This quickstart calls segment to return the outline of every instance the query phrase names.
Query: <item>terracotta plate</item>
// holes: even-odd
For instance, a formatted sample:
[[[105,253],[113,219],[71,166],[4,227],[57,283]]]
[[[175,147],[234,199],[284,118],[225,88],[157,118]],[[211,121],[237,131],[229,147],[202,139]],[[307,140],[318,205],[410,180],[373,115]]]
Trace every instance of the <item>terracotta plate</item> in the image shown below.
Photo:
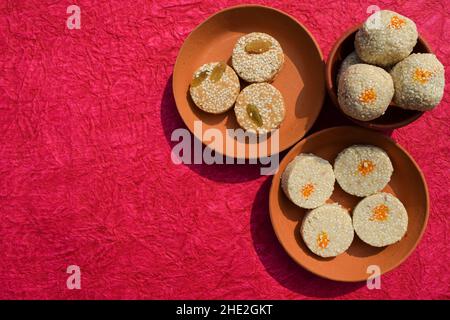
[[[378,265],[383,273],[387,272],[395,268],[409,256],[417,245],[425,229],[428,217],[429,201],[428,191],[424,177],[416,163],[404,149],[389,138],[379,133],[358,127],[335,127],[318,132],[302,140],[285,156],[276,175],[274,176],[270,192],[270,214],[273,227],[280,242],[290,256],[299,264],[308,270],[322,277],[334,280],[351,282],[367,280],[367,267],[371,265]],[[394,172],[391,180],[388,185],[383,191],[391,193],[400,199],[407,209],[409,220],[407,232],[404,238],[398,243],[382,248],[372,247],[362,242],[356,235],[353,242],[348,251],[334,258],[321,258],[315,255],[307,248],[302,239],[299,231],[303,217],[306,211],[294,205],[285,195],[280,186],[281,175],[289,162],[300,153],[313,153],[333,163],[335,158],[340,151],[353,144],[369,144],[377,146],[385,150],[388,154],[394,166]],[[361,198],[345,193],[336,182],[335,189],[329,202],[337,202],[351,211]]]
[[[319,114],[325,95],[324,64],[321,51],[314,39],[307,29],[292,17],[278,10],[266,7],[254,5],[247,5],[228,8],[219,12],[209,18],[196,28],[185,41],[179,53],[173,72],[173,90],[177,107],[180,114],[187,127],[206,145],[211,142],[204,139],[202,135],[194,131],[194,121],[201,120],[202,130],[216,128],[226,135],[226,129],[239,129],[233,109],[224,114],[214,115],[206,113],[197,108],[192,101],[189,94],[189,85],[194,71],[203,64],[214,61],[227,61],[230,66],[232,50],[238,38],[244,34],[257,31],[270,34],[279,41],[284,51],[286,60],[283,68],[272,84],[281,91],[285,100],[286,108],[286,116],[280,128],[279,151],[285,150],[301,139],[311,127]],[[246,151],[246,158],[254,158],[249,156],[247,140],[245,147]],[[234,156],[224,147],[221,153]],[[241,89],[247,84],[241,83]]]

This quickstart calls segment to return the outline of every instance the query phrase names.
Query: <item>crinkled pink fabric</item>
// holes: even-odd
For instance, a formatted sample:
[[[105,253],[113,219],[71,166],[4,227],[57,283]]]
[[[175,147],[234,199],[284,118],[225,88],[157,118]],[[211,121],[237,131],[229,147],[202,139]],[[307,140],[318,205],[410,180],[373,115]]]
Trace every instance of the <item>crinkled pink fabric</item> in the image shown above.
[[[220,0],[206,1],[185,0],[137,1],[118,0],[80,1],[0,1],[0,299],[108,299],[112,298],[181,299],[309,299],[313,298],[362,299],[398,299],[449,298],[450,271],[449,266],[449,134],[450,108],[449,84],[441,105],[412,124],[392,133],[393,138],[410,152],[424,172],[430,191],[431,208],[428,226],[421,242],[413,254],[398,268],[382,277],[382,290],[367,290],[365,283],[347,284],[324,280],[306,271],[292,261],[276,240],[268,216],[268,195],[271,177],[260,176],[258,165],[174,165],[169,154],[174,143],[169,140],[173,130],[184,126],[177,112],[172,95],[171,76],[179,48],[192,29],[214,12],[240,2]],[[257,1],[278,8],[294,16],[313,33],[326,56],[334,42],[344,30],[367,18],[366,9],[371,1],[274,1]],[[447,0],[378,1],[377,5],[397,11],[413,19],[445,66],[448,85],[450,70],[450,14]],[[347,123],[328,103],[313,130]],[[66,27],[67,7],[74,3],[81,7],[81,30],[70,30]],[[68,290],[66,267],[77,264],[81,269],[81,290]]]

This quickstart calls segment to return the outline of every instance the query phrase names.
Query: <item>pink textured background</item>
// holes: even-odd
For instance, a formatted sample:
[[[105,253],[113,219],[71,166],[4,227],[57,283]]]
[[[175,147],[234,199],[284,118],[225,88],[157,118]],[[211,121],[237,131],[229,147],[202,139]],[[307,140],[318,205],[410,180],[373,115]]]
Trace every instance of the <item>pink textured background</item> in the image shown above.
[[[270,177],[260,176],[257,165],[234,166],[174,165],[170,159],[170,134],[175,128],[184,127],[175,107],[171,87],[171,76],[176,56],[183,41],[195,26],[216,11],[240,2],[219,0],[111,1],[11,1],[2,0],[0,7],[0,298],[64,299],[79,298],[194,298],[254,298],[259,299],[348,298],[450,298],[449,239],[449,135],[450,107],[449,84],[442,104],[413,124],[394,132],[392,136],[411,153],[423,170],[429,186],[431,205],[429,224],[420,245],[405,263],[382,278],[382,290],[369,291],[364,284],[343,284],[320,279],[294,264],[276,241],[268,216],[268,195]],[[333,43],[344,30],[366,18],[365,10],[373,1],[276,1],[257,1],[284,10],[302,22],[317,39],[326,58]],[[412,18],[446,67],[447,84],[450,79],[450,17],[448,0],[421,0],[417,1],[378,1],[378,6],[395,10]],[[70,291],[66,287],[66,267],[71,264],[80,265],[82,273],[82,289]],[[74,3],[81,7],[82,30],[69,30],[65,27],[67,6]],[[341,116],[327,105],[314,129],[346,123]]]

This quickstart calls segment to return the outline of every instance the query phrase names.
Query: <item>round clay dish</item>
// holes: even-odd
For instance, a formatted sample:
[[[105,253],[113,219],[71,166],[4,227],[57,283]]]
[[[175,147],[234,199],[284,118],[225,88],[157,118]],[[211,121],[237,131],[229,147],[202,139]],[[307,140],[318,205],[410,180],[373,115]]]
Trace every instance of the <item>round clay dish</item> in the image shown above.
[[[380,117],[370,121],[361,121],[348,116],[340,109],[337,96],[337,87],[336,78],[342,62],[347,56],[355,50],[354,45],[354,41],[356,33],[363,24],[358,24],[347,31],[337,40],[329,55],[326,66],[326,85],[327,91],[333,103],[348,119],[361,126],[379,130],[388,130],[403,127],[416,120],[424,113],[420,111],[403,109],[396,106],[392,102],[386,111],[385,114]],[[412,52],[414,53],[432,53],[431,48],[423,37],[419,35],[418,41]]]
[[[270,193],[269,204],[271,221],[278,239],[289,255],[300,265],[315,274],[328,279],[347,282],[365,281],[368,277],[367,268],[371,265],[378,265],[382,273],[386,273],[401,264],[413,251],[421,239],[427,223],[429,207],[429,195],[424,177],[417,164],[405,150],[388,137],[376,132],[367,129],[355,127],[335,127],[318,132],[304,139],[294,146],[284,158],[281,163],[278,172],[273,178]],[[312,153],[327,160],[332,164],[340,151],[354,144],[368,144],[378,146],[387,152],[392,162],[394,170],[391,180],[382,191],[390,193],[399,198],[407,210],[409,219],[407,232],[402,240],[392,245],[381,248],[372,247],[362,242],[356,235],[349,249],[344,253],[334,258],[322,258],[312,253],[305,245],[300,234],[301,223],[306,211],[293,204],[285,195],[280,186],[280,178],[287,165],[300,153]],[[347,194],[335,182],[335,189],[328,203],[336,202],[340,204],[351,212],[355,206],[362,198]]]
[[[189,85],[191,81],[193,72],[204,63],[215,61],[226,61],[231,67],[231,56],[234,45],[240,36],[252,32],[261,32],[269,34],[278,40],[281,45],[285,55],[285,62],[283,67],[272,83],[283,95],[286,111],[285,118],[279,129],[279,149],[274,151],[271,147],[273,134],[268,136],[268,155],[285,150],[301,139],[311,127],[319,114],[325,97],[325,85],[323,56],[319,47],[310,32],[302,25],[292,17],[276,9],[255,5],[244,5],[225,9],[210,17],[196,28],[185,41],[178,55],[173,74],[173,91],[178,111],[187,127],[200,141],[207,145],[212,141],[205,140],[202,134],[194,131],[195,121],[201,121],[202,130],[213,128],[218,129],[223,135],[223,148],[212,148],[217,152],[234,157],[236,153],[225,148],[225,140],[226,130],[239,128],[233,109],[223,114],[216,115],[205,113],[195,106],[189,94]],[[246,138],[244,145],[245,149],[245,158],[257,158],[255,154],[250,154],[249,149],[255,149]],[[248,84],[241,81],[241,90]],[[240,142],[235,139],[236,145]]]

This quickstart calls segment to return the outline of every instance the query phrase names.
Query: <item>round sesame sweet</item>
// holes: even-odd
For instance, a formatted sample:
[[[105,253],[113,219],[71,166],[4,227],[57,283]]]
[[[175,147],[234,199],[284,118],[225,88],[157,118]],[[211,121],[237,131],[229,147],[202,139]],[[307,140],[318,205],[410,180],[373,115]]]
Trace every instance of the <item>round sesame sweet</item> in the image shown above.
[[[193,101],[200,109],[206,112],[216,114],[224,113],[232,107],[240,91],[240,84],[239,79],[233,69],[223,62],[211,62],[203,65],[194,72],[189,91]]]
[[[353,211],[353,223],[354,229],[359,238],[366,243],[372,246],[379,247],[383,247],[397,242],[401,240],[407,231],[408,219],[407,211],[401,201],[392,195],[387,193],[379,193],[365,198],[359,202]]]
[[[240,77],[246,81],[251,83],[258,82],[268,82],[272,81],[281,69],[285,60],[283,51],[278,41],[268,34],[257,32],[253,32],[239,38],[232,52],[232,66]]]
[[[345,192],[353,195],[362,197],[370,195],[380,191],[385,187],[390,180],[393,172],[393,167],[389,157],[386,152],[379,148],[371,145],[353,145],[340,152],[334,162],[334,172],[337,182]]]
[[[415,23],[408,18],[395,12],[387,10],[382,10],[372,14],[358,31],[355,37],[355,48],[358,55],[365,63],[375,64],[383,67],[392,65],[406,58],[412,51],[417,42],[418,36],[418,32]]]
[[[348,68],[349,67],[355,64],[359,64],[364,63],[357,55],[355,51],[354,51],[348,55],[342,62],[338,73],[337,76],[337,83],[339,83],[339,80],[343,72],[345,72]]]
[[[259,83],[255,84],[252,84],[243,89],[236,99],[236,103],[234,109],[238,123],[243,128],[248,131],[260,134],[267,133],[279,127],[285,116],[285,108],[283,98],[279,90],[270,84],[266,83]]]
[[[382,68],[366,64],[355,64],[348,67],[341,75],[338,85],[338,102],[343,112],[349,116],[358,120],[365,121],[369,121],[377,118],[384,114],[391,101],[394,94],[394,86],[391,76]]]
[[[310,209],[315,208],[325,203],[332,193],[334,189],[335,177],[331,164],[326,160],[311,154],[301,154],[289,163],[282,175],[281,185],[284,192],[291,201],[298,206],[303,208]]]
[[[350,246],[354,237],[354,232],[352,224],[352,220],[348,212],[338,204],[325,204],[309,212],[303,220],[301,227],[301,234],[304,241],[308,248],[314,253],[322,257],[334,257],[346,251]]]
[[[395,88],[394,101],[396,105],[402,108],[423,111],[431,110],[440,103],[444,93],[445,81],[444,67],[434,54],[413,54],[408,57],[394,66],[391,73]]]

